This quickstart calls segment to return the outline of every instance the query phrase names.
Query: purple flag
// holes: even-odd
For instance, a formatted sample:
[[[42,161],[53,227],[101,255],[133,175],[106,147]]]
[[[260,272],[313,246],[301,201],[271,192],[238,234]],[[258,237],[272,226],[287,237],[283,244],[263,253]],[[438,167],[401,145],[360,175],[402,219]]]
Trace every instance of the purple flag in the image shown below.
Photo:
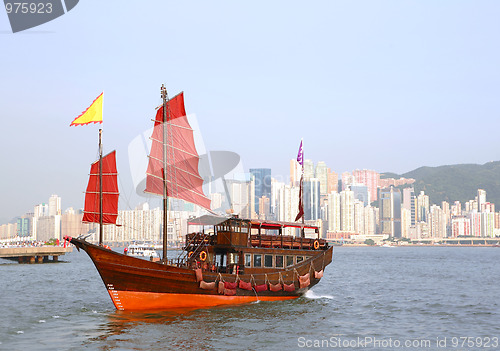
[[[297,158],[297,162],[303,167],[303,148],[302,139],[300,145]]]

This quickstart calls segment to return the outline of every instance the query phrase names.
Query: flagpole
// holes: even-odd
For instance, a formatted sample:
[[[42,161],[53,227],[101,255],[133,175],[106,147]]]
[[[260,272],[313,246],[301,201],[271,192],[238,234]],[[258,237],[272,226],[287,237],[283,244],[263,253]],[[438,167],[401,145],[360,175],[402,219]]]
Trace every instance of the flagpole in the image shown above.
[[[102,166],[102,129],[99,129],[99,245],[103,245],[103,188],[102,183],[103,179]]]

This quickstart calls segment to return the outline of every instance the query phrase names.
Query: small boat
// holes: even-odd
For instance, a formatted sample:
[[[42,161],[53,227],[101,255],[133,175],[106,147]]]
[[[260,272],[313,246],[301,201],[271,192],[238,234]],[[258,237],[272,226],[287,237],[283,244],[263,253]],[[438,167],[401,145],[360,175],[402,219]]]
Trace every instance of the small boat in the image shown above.
[[[240,218],[236,215],[220,216],[208,214],[189,221],[189,227],[194,226],[198,229],[186,235],[184,245],[177,258],[167,258],[168,197],[172,197],[193,203],[210,211],[210,201],[202,191],[203,180],[199,174],[198,167],[199,157],[194,144],[193,132],[186,117],[183,92],[170,99],[163,85],[161,91],[163,105],[157,110],[148,167],[145,192],[163,196],[163,248],[161,261],[153,262],[113,251],[103,246],[102,225],[116,223],[117,209],[116,165],[114,158],[102,157],[102,147],[100,142],[100,160],[93,164],[86,194],[84,220],[100,223],[99,245],[87,242],[84,237],[64,237],[70,242],[90,256],[104,283],[113,303],[118,310],[141,310],[183,308],[202,308],[223,305],[248,303],[261,300],[266,301],[288,300],[298,298],[321,281],[326,266],[332,262],[333,248],[320,236],[318,227],[304,223],[302,196],[299,202],[299,214],[294,222],[265,221]],[[303,158],[301,142],[298,160]],[[295,235],[286,235],[289,230],[295,231]],[[296,221],[302,217],[302,223]]]
[[[160,257],[153,244],[145,242],[132,242],[129,246],[124,249],[124,253],[129,256],[149,259],[152,261],[159,260]]]

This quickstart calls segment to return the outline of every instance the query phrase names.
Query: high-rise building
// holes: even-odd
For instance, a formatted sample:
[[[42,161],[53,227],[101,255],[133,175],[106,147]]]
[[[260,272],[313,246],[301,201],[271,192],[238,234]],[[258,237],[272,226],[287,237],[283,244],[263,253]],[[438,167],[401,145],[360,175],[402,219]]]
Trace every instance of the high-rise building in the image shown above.
[[[368,191],[368,187],[365,185],[351,185],[349,190],[353,191],[354,195],[354,199],[359,201],[363,203],[363,206],[368,206],[370,203],[370,196]]]
[[[417,203],[417,199],[415,195],[414,188],[404,188],[403,191],[403,202],[402,207],[408,210],[409,210],[410,216],[410,220],[408,224],[409,226],[413,226],[416,224],[417,220],[417,215],[416,211]]]
[[[328,168],[328,186],[327,193],[329,194],[334,191],[337,192],[338,192],[338,174],[332,171]]]
[[[365,226],[364,219],[365,221],[364,214],[365,216],[364,210],[365,208],[363,202],[357,199],[354,199],[354,232],[360,234],[364,234]]]
[[[49,197],[48,210],[48,215],[50,216],[61,215],[61,199],[59,196],[55,195],[51,195],[50,199]]]
[[[290,182],[291,186],[299,186],[300,180],[302,173],[302,167],[295,159],[291,159],[293,160],[290,160]]]
[[[391,186],[390,188],[382,189],[380,192],[379,204],[380,210],[380,216],[381,234],[387,234],[396,238],[401,238],[401,195],[400,190]]]
[[[354,232],[354,193],[348,189],[340,192],[340,200],[341,204],[340,208],[341,214],[341,230],[348,232]]]
[[[265,196],[263,196],[258,199],[259,201],[259,218],[263,220],[269,219],[270,217],[270,201],[269,197]]]
[[[325,162],[321,161],[319,161],[316,166],[315,175],[316,178],[319,179],[320,185],[320,195],[326,195],[328,190],[328,169]]]
[[[328,194],[328,230],[332,232],[339,232],[341,229],[341,212],[340,208],[341,204],[340,195],[338,192],[332,192]]]
[[[486,204],[486,191],[482,189],[478,189],[477,192],[477,207],[479,212],[483,211],[482,210],[482,206],[485,202]]]
[[[347,189],[354,183],[353,176],[348,172],[343,172],[342,175],[342,190],[346,190]]]
[[[436,205],[432,205],[430,208],[429,217],[430,235],[434,238],[446,238],[446,217],[444,211],[440,207]]]
[[[256,168],[254,169],[250,169],[250,173],[254,176],[255,186],[255,199],[256,199],[260,199],[263,196],[270,198],[271,196],[271,169],[267,168]],[[259,204],[258,200],[257,200],[255,204],[255,208],[254,209],[256,213],[263,212],[259,208]]]
[[[471,229],[470,227],[471,223],[469,219],[464,216],[456,216],[452,218],[451,225],[451,236],[453,237],[466,236],[470,236],[471,234]]]
[[[429,208],[429,196],[425,195],[424,191],[421,191],[417,198],[417,221],[420,222],[427,222],[428,218]]]
[[[304,169],[304,180],[308,180],[315,177],[314,166],[314,165],[313,161],[309,159],[305,159],[303,163]]]
[[[17,235],[21,237],[27,237],[31,236],[32,226],[32,217],[24,216],[23,217],[17,218]]]
[[[354,170],[353,173],[354,183],[360,185],[366,185],[368,189],[369,196],[369,202],[377,201],[377,192],[379,184],[380,177],[379,173],[373,170],[369,170],[363,169],[365,170]]]
[[[307,180],[304,180],[303,189],[304,218],[306,220],[316,220],[320,218],[320,183],[319,179],[315,178],[311,178]]]

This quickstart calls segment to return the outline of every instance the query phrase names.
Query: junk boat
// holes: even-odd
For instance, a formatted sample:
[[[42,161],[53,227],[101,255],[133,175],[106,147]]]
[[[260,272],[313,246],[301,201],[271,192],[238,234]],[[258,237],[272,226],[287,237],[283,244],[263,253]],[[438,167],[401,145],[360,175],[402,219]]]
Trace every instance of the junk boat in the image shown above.
[[[302,222],[285,222],[244,219],[233,215],[228,217],[207,215],[188,221],[200,230],[185,235],[185,244],[179,256],[173,259],[167,259],[167,244],[168,196],[196,204],[210,211],[210,201],[202,191],[203,179],[199,176],[198,166],[199,158],[194,143],[193,132],[186,117],[183,92],[170,99],[163,85],[161,91],[163,102],[156,115],[148,166],[145,191],[162,196],[164,214],[162,259],[157,263],[112,251],[103,244],[103,224],[116,224],[118,195],[115,151],[102,157],[101,130],[99,130],[99,160],[92,164],[89,182],[86,193],[83,221],[99,223],[99,245],[87,242],[84,237],[73,238],[66,235],[65,239],[89,255],[100,275],[117,310],[141,310],[183,308],[199,308],[244,303],[293,299],[302,295],[321,280],[326,266],[332,262],[333,249],[325,240],[320,238],[318,227],[305,224],[303,218],[302,198],[299,205]],[[294,228],[298,235],[286,235],[287,228]]]

